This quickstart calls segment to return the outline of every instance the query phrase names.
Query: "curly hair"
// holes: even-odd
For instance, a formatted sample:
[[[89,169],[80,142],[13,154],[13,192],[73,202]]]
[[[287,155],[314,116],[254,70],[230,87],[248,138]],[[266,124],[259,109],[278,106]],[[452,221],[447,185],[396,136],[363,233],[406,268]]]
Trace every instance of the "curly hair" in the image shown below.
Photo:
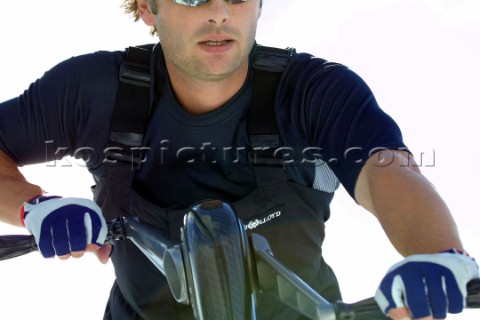
[[[132,15],[134,19],[134,21],[138,21],[140,18],[139,11],[136,0],[123,0],[123,5],[121,6],[125,9],[125,13]],[[155,0],[147,0],[151,9],[153,14],[157,14],[157,9]],[[155,35],[156,31],[155,27],[152,27],[150,31],[151,35]]]
[[[131,14],[133,16],[134,20],[134,21],[138,21],[140,19],[139,12],[136,0],[123,0],[123,4],[122,6],[127,14]],[[147,0],[151,9],[153,14],[157,14],[157,8],[155,0]],[[156,30],[155,27],[152,27],[151,32],[152,36],[156,34]],[[260,6],[262,6],[263,0],[260,0]]]
[[[136,0],[123,0],[123,4],[122,6],[127,14],[131,14],[133,17],[135,21],[138,21],[140,17],[138,8]],[[155,0],[147,0],[151,8],[153,13],[156,14],[157,9]]]

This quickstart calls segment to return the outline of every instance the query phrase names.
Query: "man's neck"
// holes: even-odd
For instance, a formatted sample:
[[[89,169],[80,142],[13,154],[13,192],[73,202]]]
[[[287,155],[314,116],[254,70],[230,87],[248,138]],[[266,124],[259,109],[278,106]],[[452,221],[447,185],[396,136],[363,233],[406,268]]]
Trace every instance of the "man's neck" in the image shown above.
[[[242,87],[247,77],[248,71],[248,62],[246,62],[242,69],[232,75],[224,79],[208,81],[185,76],[179,73],[171,72],[167,62],[167,69],[168,69],[173,91],[177,100],[185,111],[195,115],[206,114],[219,108],[231,99]]]

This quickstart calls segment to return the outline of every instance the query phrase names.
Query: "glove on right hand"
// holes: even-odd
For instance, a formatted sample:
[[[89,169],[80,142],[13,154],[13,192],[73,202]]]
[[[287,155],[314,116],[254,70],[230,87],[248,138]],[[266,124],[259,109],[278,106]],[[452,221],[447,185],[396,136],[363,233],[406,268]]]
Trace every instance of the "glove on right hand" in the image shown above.
[[[102,215],[100,207],[91,200],[79,198],[63,198],[55,196],[46,197],[40,196],[24,204],[24,220],[26,228],[33,234],[40,252],[46,258],[56,256],[63,256],[75,251],[85,251],[87,244],[95,244],[99,246],[103,246],[108,230],[106,222]]]

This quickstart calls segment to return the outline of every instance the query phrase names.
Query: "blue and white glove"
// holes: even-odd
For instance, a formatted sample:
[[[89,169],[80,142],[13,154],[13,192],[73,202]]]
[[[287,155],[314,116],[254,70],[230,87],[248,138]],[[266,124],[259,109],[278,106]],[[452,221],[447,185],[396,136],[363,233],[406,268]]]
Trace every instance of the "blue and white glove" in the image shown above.
[[[375,295],[375,300],[384,313],[388,314],[391,309],[404,307],[408,308],[414,319],[432,316],[436,319],[445,319],[448,313],[460,313],[466,305],[467,283],[471,280],[479,277],[479,268],[475,261],[466,254],[460,253],[455,250],[450,250],[442,253],[412,255],[392,267],[382,281]]]
[[[106,222],[102,215],[100,207],[91,200],[79,198],[64,198],[56,196],[40,196],[24,204],[22,215],[23,215],[25,225],[29,232],[33,234],[40,252],[46,258],[56,256],[64,256],[76,251],[85,251],[87,244],[95,244],[99,246],[103,246],[108,230]]]

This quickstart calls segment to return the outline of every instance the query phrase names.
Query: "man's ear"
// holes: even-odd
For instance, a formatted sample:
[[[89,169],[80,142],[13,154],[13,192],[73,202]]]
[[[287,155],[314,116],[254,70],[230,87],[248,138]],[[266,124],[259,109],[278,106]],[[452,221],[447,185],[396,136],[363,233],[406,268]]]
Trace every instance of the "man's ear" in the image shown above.
[[[146,25],[152,27],[155,25],[154,16],[148,3],[147,0],[136,0],[139,14],[139,16]]]

